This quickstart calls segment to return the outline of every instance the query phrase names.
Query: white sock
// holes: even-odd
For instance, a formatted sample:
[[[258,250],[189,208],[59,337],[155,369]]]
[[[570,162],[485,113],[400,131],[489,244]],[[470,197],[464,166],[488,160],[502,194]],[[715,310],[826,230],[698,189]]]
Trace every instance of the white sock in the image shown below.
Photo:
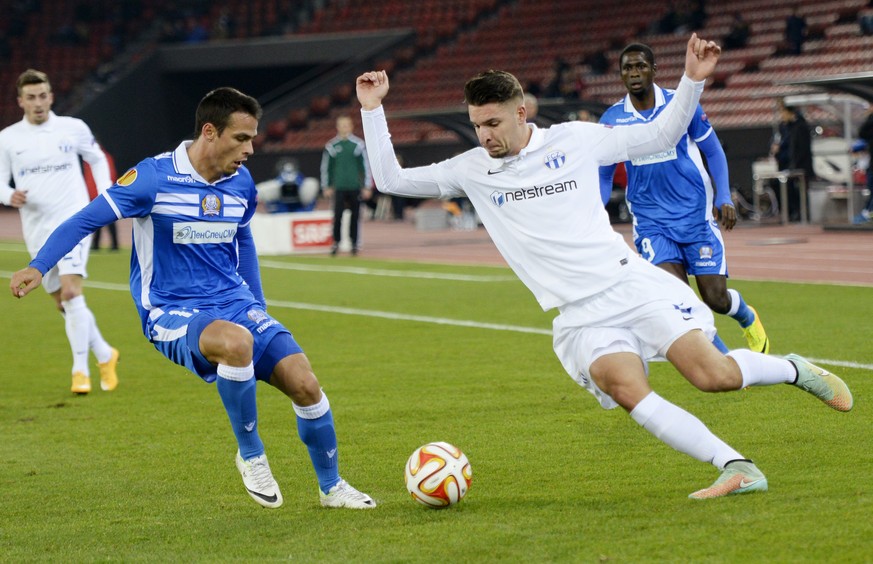
[[[763,354],[744,349],[735,349],[726,354],[736,361],[741,371],[743,380],[742,387],[764,385],[769,385],[781,383],[793,383],[797,375],[794,365],[789,361],[783,358]]]
[[[90,376],[88,360],[89,346],[89,314],[83,296],[78,296],[70,300],[61,302],[64,309],[65,327],[66,332],[73,356],[72,372],[81,372]]]
[[[316,419],[323,416],[331,408],[327,396],[322,391],[322,397],[319,402],[310,406],[300,406],[292,402],[292,405],[296,415],[304,419]]]
[[[112,353],[111,347],[103,338],[96,323],[96,319],[90,309],[86,307],[89,321],[89,346],[99,363],[103,363],[110,360]]]
[[[742,300],[741,299],[738,292],[733,289],[728,289],[727,292],[731,301],[731,305],[726,315],[731,317],[736,314],[739,309]]]
[[[253,364],[251,361],[247,366],[241,367],[236,367],[223,364],[217,364],[217,375],[230,381],[245,382],[255,377]]]
[[[640,425],[659,439],[676,450],[684,453],[703,462],[711,463],[720,470],[730,461],[745,458],[716,436],[696,417],[662,398],[652,391],[629,414]]]

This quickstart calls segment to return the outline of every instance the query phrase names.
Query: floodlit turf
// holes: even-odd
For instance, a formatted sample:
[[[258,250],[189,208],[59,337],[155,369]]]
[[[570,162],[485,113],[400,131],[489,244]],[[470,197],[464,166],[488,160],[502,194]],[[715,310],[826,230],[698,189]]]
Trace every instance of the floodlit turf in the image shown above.
[[[42,290],[18,302],[7,291],[9,273],[28,261],[21,245],[1,244],[0,269],[5,297],[0,298],[0,385],[0,562],[119,560],[123,561],[484,562],[492,561],[863,562],[873,556],[873,346],[873,288],[732,281],[761,314],[776,354],[797,352],[819,360],[846,380],[856,396],[854,411],[836,413],[802,391],[783,385],[713,396],[696,391],[667,364],[653,364],[651,378],[660,394],[693,412],[730,444],[754,460],[769,478],[770,492],[706,501],[688,500],[687,495],[717,478],[715,469],[665,447],[619,410],[606,412],[566,375],[551,350],[550,325],[554,313],[542,313],[529,293],[505,268],[439,266],[345,258],[264,258],[263,278],[271,313],[292,329],[309,356],[332,405],[340,442],[342,476],[380,503],[374,512],[321,509],[308,456],[298,438],[290,402],[270,387],[259,384],[260,429],[286,504],[278,510],[263,509],[248,498],[234,464],[235,443],[215,388],[167,361],[145,340],[127,291],[127,254],[92,254],[87,299],[105,335],[121,352],[119,389],[75,398],[69,391],[69,352],[60,317]],[[465,501],[448,510],[429,510],[410,500],[403,484],[403,465],[414,448],[436,439],[454,443],[468,454],[475,478]],[[718,318],[720,333],[729,346],[742,346],[742,335],[733,320]]]

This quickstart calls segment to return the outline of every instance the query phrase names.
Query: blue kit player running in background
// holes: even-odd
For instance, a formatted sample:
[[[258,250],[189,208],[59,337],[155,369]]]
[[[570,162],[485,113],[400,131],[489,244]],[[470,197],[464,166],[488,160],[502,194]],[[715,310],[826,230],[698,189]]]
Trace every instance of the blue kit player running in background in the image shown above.
[[[736,213],[731,197],[725,152],[699,104],[687,132],[674,149],[625,162],[628,179],[626,198],[633,220],[635,245],[642,257],[688,283],[688,275],[694,275],[702,301],[717,313],[729,315],[740,324],[749,348],[755,352],[769,353],[769,342],[757,312],[746,304],[739,292],[727,288],[727,266],[724,243],[716,218],[728,232],[736,223]],[[675,92],[658,87],[654,82],[657,68],[652,50],[646,45],[635,43],[625,47],[620,56],[620,75],[629,95],[604,111],[600,123],[617,126],[651,121],[672,99]],[[615,165],[600,167],[600,185],[605,204],[609,202]],[[712,342],[723,352],[729,351],[717,334]],[[709,174],[701,158],[701,150],[706,158]]]
[[[122,176],[109,190],[57,228],[28,267],[14,274],[10,286],[15,297],[22,297],[40,285],[43,275],[83,237],[120,218],[134,218],[130,287],[146,336],[165,357],[199,375],[205,382],[215,382],[238,443],[236,464],[248,492],[259,505],[276,509],[284,500],[270,469],[258,431],[256,380],[263,380],[292,398],[300,439],[306,444],[318,479],[321,504],[328,507],[373,508],[376,502],[341,479],[338,469],[337,439],[330,407],[306,356],[289,331],[267,313],[250,225],[257,203],[255,184],[243,164],[252,153],[261,109],[256,100],[232,88],[219,88],[207,94],[197,107],[194,140],[181,143],[174,151],[146,159]]]

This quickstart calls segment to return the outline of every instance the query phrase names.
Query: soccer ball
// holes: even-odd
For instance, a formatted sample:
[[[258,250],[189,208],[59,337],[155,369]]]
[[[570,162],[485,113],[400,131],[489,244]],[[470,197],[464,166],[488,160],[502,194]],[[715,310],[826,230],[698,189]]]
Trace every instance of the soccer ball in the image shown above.
[[[405,481],[407,489],[414,500],[430,508],[442,508],[458,503],[466,494],[471,484],[472,478],[471,466],[466,456],[460,449],[446,442],[433,442],[422,446],[415,450],[407,461],[405,469]]]

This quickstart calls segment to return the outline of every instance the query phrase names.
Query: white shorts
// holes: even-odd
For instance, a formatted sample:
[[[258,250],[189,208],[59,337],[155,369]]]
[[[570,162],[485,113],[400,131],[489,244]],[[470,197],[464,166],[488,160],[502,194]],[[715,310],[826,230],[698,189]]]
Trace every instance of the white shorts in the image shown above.
[[[84,278],[87,278],[86,266],[91,246],[91,241],[92,237],[90,234],[81,241],[51,269],[45,273],[42,281],[42,285],[46,292],[51,294],[61,289],[60,275],[80,275]]]
[[[692,330],[701,329],[711,340],[716,334],[712,312],[697,296],[691,287],[672,275],[636,256],[630,256],[625,278],[606,290],[589,298],[563,306],[553,322],[553,344],[555,352],[568,374],[597,398],[603,408],[611,409],[618,404],[595,385],[589,371],[592,362],[604,355],[621,352],[630,352],[640,357],[647,372],[649,360],[665,360],[666,352],[676,339]]]

